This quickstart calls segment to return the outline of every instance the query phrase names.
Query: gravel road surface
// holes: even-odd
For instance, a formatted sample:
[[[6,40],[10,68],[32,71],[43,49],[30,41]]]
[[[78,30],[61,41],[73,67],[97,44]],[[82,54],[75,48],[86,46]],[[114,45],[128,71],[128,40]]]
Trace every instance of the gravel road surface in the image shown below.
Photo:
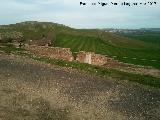
[[[141,85],[130,82],[113,80],[114,79],[108,78],[108,79],[82,73],[75,71],[57,67],[53,66],[45,65],[40,62],[31,60],[27,58],[23,58],[13,57],[5,55],[0,55],[0,120],[71,120],[136,120],[160,120],[160,89],[156,89]]]

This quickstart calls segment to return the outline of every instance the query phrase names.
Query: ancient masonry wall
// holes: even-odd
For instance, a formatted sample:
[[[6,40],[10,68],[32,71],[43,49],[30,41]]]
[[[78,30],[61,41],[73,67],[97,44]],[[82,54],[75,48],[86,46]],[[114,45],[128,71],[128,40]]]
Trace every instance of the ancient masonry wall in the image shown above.
[[[107,63],[107,61],[111,61],[111,58],[105,57],[104,55],[96,54],[93,52],[88,52],[80,51],[77,56],[76,60],[80,62],[81,63],[86,63],[96,65],[103,65]]]
[[[70,52],[70,48],[63,48],[55,47],[39,46],[31,45],[27,45],[24,47],[32,53],[41,55],[46,56],[51,58],[60,59],[71,61],[75,60],[74,59],[74,58],[71,51]],[[113,61],[113,59],[108,57],[103,56],[105,55],[96,54],[93,52],[89,52],[81,51],[77,54],[76,61],[77,61],[81,63],[86,63],[94,65],[103,65],[107,63],[108,62]]]
[[[74,59],[72,55],[72,51],[71,53],[70,48],[65,48],[53,47],[39,46],[31,45],[29,45],[25,47],[26,49],[35,54],[43,55],[51,58],[60,59],[71,61]]]

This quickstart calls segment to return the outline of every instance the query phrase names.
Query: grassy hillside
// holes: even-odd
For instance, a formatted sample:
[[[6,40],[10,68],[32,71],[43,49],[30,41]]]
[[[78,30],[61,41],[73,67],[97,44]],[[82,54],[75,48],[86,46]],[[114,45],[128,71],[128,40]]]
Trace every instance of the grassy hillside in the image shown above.
[[[151,43],[160,45],[160,32],[147,32],[143,33],[121,33],[117,34],[119,35],[131,38],[137,39],[142,41]]]
[[[71,48],[72,52],[85,51],[93,51],[93,52],[102,54],[107,55],[124,62],[142,65],[146,65],[153,66],[160,69],[160,47],[156,42],[156,38],[158,35],[153,35],[155,40],[152,41],[153,37],[149,37],[147,35],[142,36],[138,38],[130,34],[126,35],[122,35],[104,32],[100,30],[96,29],[74,29],[60,24],[43,22],[22,22],[24,23],[19,23],[11,25],[0,26],[0,33],[11,31],[13,31],[22,32],[26,41],[29,40],[37,40],[41,39],[44,35],[49,36],[52,41],[52,46],[60,47],[64,47]],[[148,42],[147,43],[144,39],[146,39],[148,38]]]
[[[55,31],[58,31],[72,29],[68,27],[60,24],[45,22],[27,21],[29,22],[16,23],[18,24],[4,25],[0,26],[0,33],[11,32],[15,31],[17,32],[21,32],[23,34],[24,38],[26,41],[29,40],[39,40],[43,38],[44,36],[47,37],[48,37],[49,35],[50,39],[54,39],[55,37]]]
[[[129,46],[125,48],[126,47],[121,47],[115,46],[106,42],[101,39],[100,38],[75,35],[65,34],[59,34],[58,36],[57,34],[56,40],[54,45],[57,46],[71,48],[72,51],[77,52],[82,50],[86,51],[90,51],[101,54],[107,55],[124,62],[136,64],[153,66],[157,68],[160,68],[160,56],[159,52],[160,50],[157,48],[138,49],[128,48]],[[155,61],[150,61],[152,60],[157,60]],[[128,58],[123,58],[126,57]],[[138,59],[133,59],[136,58]],[[118,57],[115,57],[116,56]]]

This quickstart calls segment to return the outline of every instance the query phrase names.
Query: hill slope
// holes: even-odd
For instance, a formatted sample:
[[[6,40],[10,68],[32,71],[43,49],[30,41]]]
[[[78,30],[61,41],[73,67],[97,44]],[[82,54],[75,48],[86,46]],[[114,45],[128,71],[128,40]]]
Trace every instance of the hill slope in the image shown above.
[[[155,44],[154,45],[154,40],[152,43],[143,41],[136,38],[137,37],[132,37],[121,35],[110,33],[105,32],[97,29],[75,29],[59,24],[54,23],[30,21],[31,22],[24,22],[11,25],[0,26],[0,33],[10,32],[14,31],[21,32],[24,36],[25,41],[30,40],[39,40],[45,36],[49,37],[49,39],[52,39],[52,46],[61,47],[66,47],[71,48],[72,51],[75,52],[82,50],[85,51],[92,51],[96,53],[107,55],[119,60],[125,62],[143,65],[148,65],[153,66],[157,68],[160,68],[160,56],[159,51],[160,53],[160,49],[159,45]]]

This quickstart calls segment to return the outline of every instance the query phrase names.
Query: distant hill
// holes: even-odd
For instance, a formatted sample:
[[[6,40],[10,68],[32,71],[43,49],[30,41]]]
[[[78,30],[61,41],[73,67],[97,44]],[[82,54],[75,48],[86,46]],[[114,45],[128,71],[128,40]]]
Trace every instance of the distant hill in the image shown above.
[[[23,34],[23,39],[25,39],[25,41],[33,40],[34,41],[38,41],[38,40],[40,41],[44,38],[53,40],[55,37],[55,31],[59,31],[68,29],[72,29],[68,27],[61,24],[46,22],[42,22],[30,21],[26,21],[28,22],[16,23],[18,24],[5,25],[1,25],[0,28],[0,32],[1,34],[6,33],[19,32]]]
[[[160,32],[160,28],[141,28],[140,30],[150,31],[155,32]]]
[[[140,61],[139,59],[155,60],[160,61],[160,55],[159,53],[160,49],[159,45],[154,43],[155,42],[148,42],[132,37],[117,34],[103,31],[104,30],[94,29],[76,29],[60,24],[48,22],[47,22],[26,21],[28,22],[16,23],[18,24],[5,25],[1,25],[0,28],[0,34],[4,33],[15,32],[22,33],[24,41],[25,43],[31,40],[33,41],[37,41],[34,43],[42,43],[42,41],[46,41],[51,40],[52,43],[51,46],[62,47],[66,47],[71,48],[72,52],[83,51],[91,51],[97,53],[107,55],[112,57],[116,55],[115,59],[117,59],[121,61],[131,63],[145,65],[149,65],[160,68],[160,63],[154,62]],[[129,59],[124,59],[123,57],[127,57]],[[131,58],[137,58],[137,60],[133,59]]]

